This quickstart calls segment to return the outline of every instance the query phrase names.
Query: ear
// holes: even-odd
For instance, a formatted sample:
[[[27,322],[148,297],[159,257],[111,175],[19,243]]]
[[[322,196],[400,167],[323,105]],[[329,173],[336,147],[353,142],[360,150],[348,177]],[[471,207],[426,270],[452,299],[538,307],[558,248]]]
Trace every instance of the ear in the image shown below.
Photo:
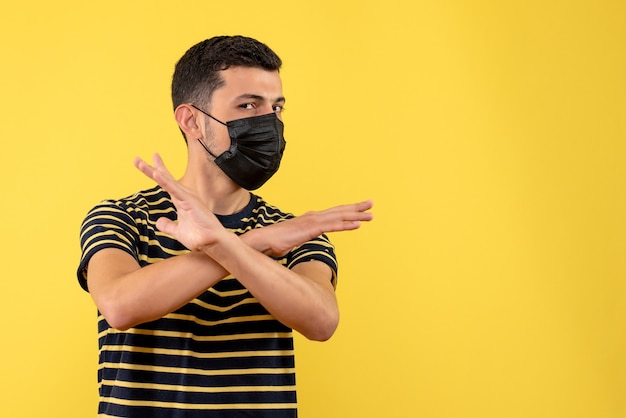
[[[184,133],[187,139],[190,140],[203,137],[204,131],[196,118],[196,113],[192,106],[188,104],[181,104],[175,109],[174,114],[176,120],[180,128]]]

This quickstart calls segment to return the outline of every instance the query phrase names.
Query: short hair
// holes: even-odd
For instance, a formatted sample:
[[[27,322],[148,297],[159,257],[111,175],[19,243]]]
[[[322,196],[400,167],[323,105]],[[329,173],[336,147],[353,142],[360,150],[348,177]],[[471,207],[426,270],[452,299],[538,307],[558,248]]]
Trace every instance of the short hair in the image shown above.
[[[279,71],[282,63],[277,54],[264,44],[252,38],[241,36],[217,36],[205,40],[193,46],[180,58],[175,67],[172,82],[172,98],[174,110],[182,103],[191,103],[201,106],[205,106],[209,104],[214,91],[222,86],[224,82],[219,72],[235,66],[254,67],[272,71]]]

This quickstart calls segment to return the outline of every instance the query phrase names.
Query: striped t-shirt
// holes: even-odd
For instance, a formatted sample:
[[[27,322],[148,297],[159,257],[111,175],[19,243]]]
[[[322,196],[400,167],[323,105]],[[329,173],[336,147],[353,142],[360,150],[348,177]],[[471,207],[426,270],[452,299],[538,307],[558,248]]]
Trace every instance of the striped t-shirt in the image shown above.
[[[236,279],[229,276],[180,309],[157,320],[123,331],[111,328],[101,314],[98,318],[99,364],[99,416],[132,417],[214,417],[218,418],[249,417],[297,417],[292,330],[272,317]],[[175,208],[168,193],[158,186],[123,199],[104,201],[89,212],[81,227],[82,256],[78,270],[79,283],[87,291],[87,265],[92,255],[103,248],[118,248],[134,256],[142,267],[188,251],[181,243],[157,230],[155,223],[160,216],[176,220]],[[250,203],[239,213],[217,217],[225,228],[237,234],[285,220],[294,216],[267,204],[262,198],[251,194]],[[335,286],[337,266],[333,247],[326,236],[322,235],[291,251],[277,262],[289,268],[303,261],[318,260],[331,266]]]

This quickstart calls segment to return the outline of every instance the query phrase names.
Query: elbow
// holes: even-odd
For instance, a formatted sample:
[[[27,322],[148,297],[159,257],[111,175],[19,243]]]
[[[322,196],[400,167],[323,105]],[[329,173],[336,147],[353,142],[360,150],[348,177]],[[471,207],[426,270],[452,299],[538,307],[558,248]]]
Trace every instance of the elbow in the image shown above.
[[[109,319],[110,317],[105,316],[105,319],[111,328],[113,328],[119,331],[126,331],[134,326],[135,324],[129,321],[124,320],[123,318],[119,318],[119,319],[114,317],[111,319]]]
[[[110,327],[120,331],[125,331],[143,322],[138,320],[137,311],[136,307],[141,305],[137,302],[125,298],[123,292],[114,288],[106,288],[98,287],[94,285],[89,286],[90,294],[99,312]]]
[[[128,309],[121,305],[121,304],[109,301],[109,302],[99,304],[98,309],[110,327],[120,331],[125,331],[137,324],[133,317],[129,314]]]
[[[328,341],[334,334],[335,330],[329,330],[331,329],[327,330],[322,330],[320,331],[306,336],[309,340],[313,341],[322,342]]]
[[[318,318],[306,331],[301,333],[307,338],[312,341],[324,342],[330,339],[334,335],[339,323],[339,314],[337,310],[333,312],[329,313],[322,318]]]

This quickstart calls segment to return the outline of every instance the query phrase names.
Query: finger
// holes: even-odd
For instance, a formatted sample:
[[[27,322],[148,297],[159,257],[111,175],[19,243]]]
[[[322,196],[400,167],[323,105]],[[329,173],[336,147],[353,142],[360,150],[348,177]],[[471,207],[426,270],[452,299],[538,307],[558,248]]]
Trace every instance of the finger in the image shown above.
[[[349,231],[358,229],[361,225],[361,221],[356,220],[354,221],[339,221],[332,224],[326,225],[324,229],[324,233],[334,232]]]
[[[370,221],[374,218],[374,214],[371,212],[359,212],[356,217],[356,220],[363,221]]]
[[[373,200],[367,200],[361,202],[350,205],[346,205],[341,213],[346,221],[369,221],[373,219],[374,213],[368,212],[373,206]]]
[[[371,209],[373,206],[373,201],[371,200],[367,200],[359,202],[350,204],[349,204],[338,206],[338,208],[351,208],[355,210],[361,211],[365,211]]]
[[[340,205],[327,209],[321,212],[326,212],[330,213],[335,212],[348,212],[353,211],[360,212],[364,212],[371,209],[373,206],[373,200],[367,200],[361,202],[349,204]]]
[[[184,200],[187,195],[185,191],[175,178],[174,178],[165,165],[163,160],[157,152],[153,156],[154,168],[152,171],[152,178],[162,187],[176,200],[180,201]]]
[[[363,201],[356,204],[357,208],[361,211],[365,211],[370,210],[373,206],[373,201],[371,200],[365,200],[367,201]]]
[[[167,170],[167,169],[163,160],[159,153],[157,152],[158,153],[154,153],[152,158],[155,166],[155,168],[161,169],[165,169],[166,172]]]
[[[185,201],[188,196],[188,194],[184,189],[169,173],[165,173],[160,170],[155,170],[153,176],[154,179],[163,189],[167,191],[174,200],[176,205],[178,206],[177,202],[179,203]]]
[[[166,177],[167,177],[171,180],[175,180],[173,176],[167,168],[163,160],[159,154],[155,153],[153,156],[153,160],[155,169],[160,172]]]
[[[372,206],[366,202],[363,202],[358,204],[354,204],[333,208],[329,210],[317,213],[324,219],[332,219],[346,221],[369,221],[373,219],[373,213],[366,211]]]
[[[164,233],[175,237],[176,230],[177,228],[177,224],[171,220],[167,218],[162,217],[157,220],[156,225],[159,230]]]
[[[358,229],[361,225],[361,222],[359,221],[348,221],[343,223],[343,230],[345,231]]]
[[[135,167],[148,177],[153,179],[154,171],[153,167],[152,167],[147,163],[140,158],[139,157],[135,157],[134,162]]]

